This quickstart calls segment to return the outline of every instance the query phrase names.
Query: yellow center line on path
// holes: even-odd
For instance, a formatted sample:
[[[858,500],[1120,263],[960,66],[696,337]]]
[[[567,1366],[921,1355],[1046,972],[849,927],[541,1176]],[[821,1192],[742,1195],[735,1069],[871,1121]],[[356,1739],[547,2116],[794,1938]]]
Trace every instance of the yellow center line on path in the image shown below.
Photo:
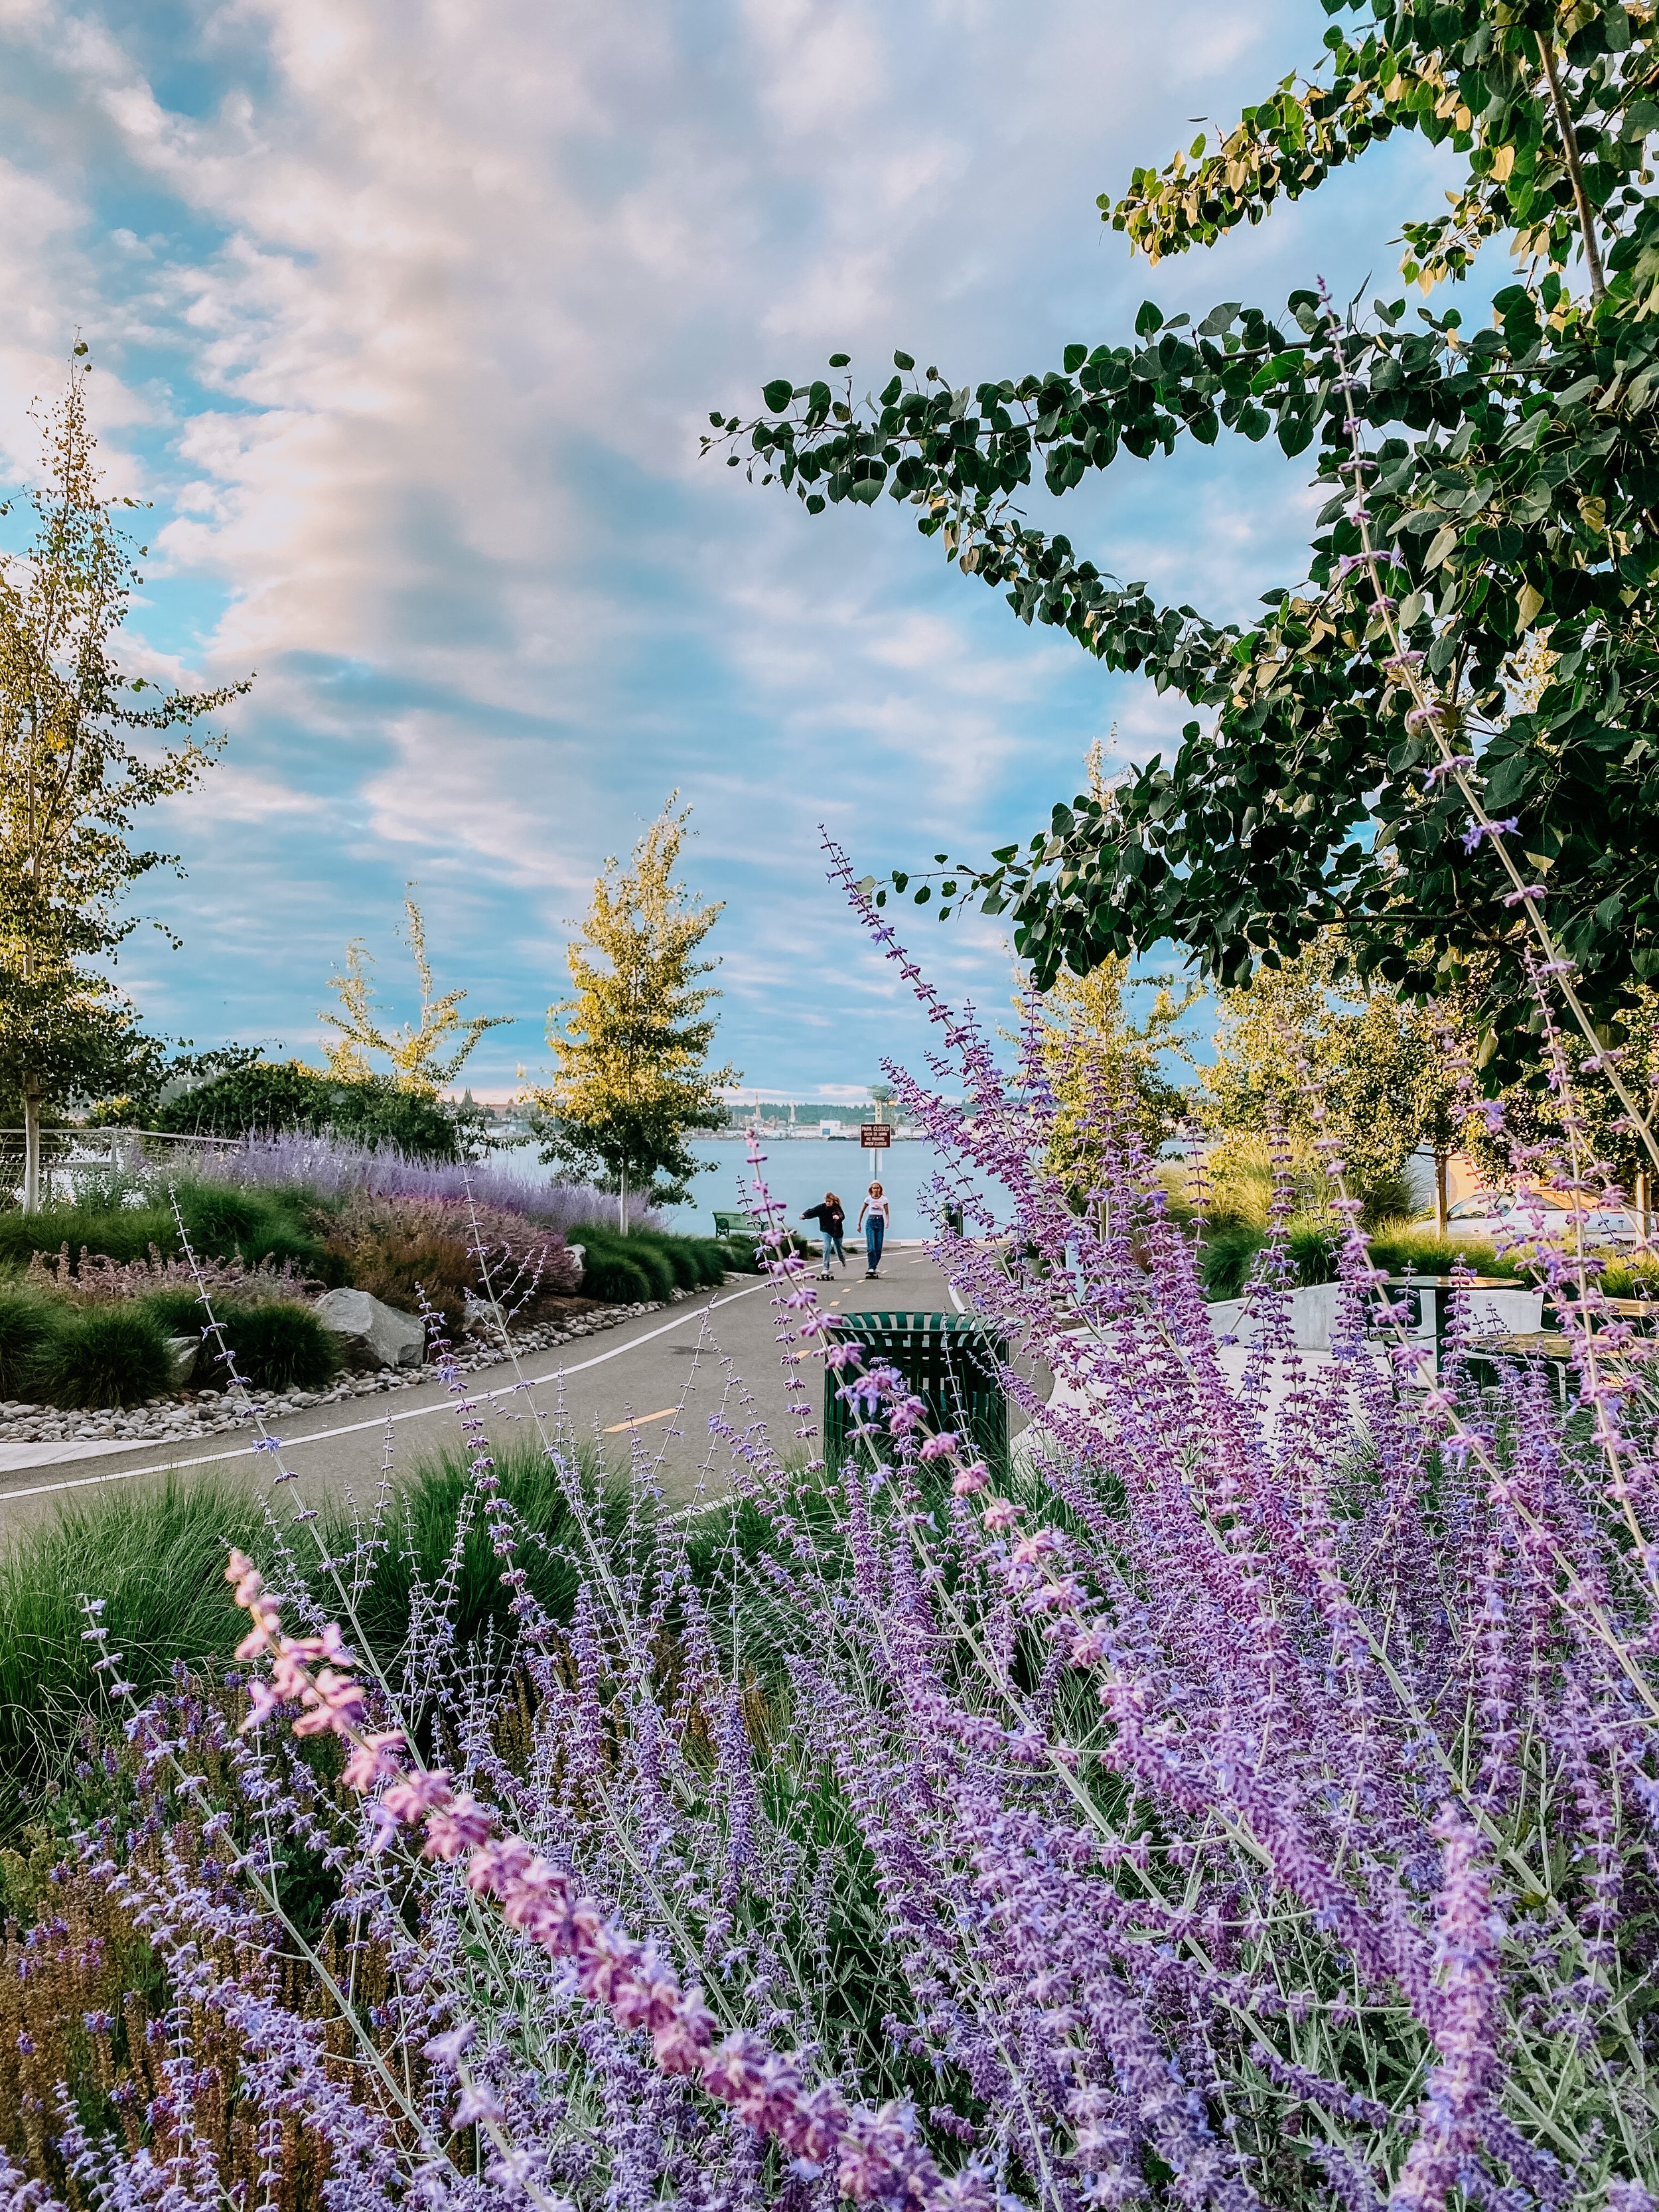
[[[608,1426],[603,1432],[608,1435],[618,1434],[650,1425],[677,1415],[680,1409],[678,1406],[672,1406],[657,1413]]]
[[[773,1287],[769,1277],[740,1289],[726,1291],[701,1304],[684,1308],[676,1318],[631,1340],[582,1360],[524,1378],[496,1390],[465,1393],[477,1404],[512,1398],[525,1389],[586,1370],[616,1358],[711,1311]],[[246,1445],[180,1459],[21,1488],[0,1489],[0,1509],[9,1500],[210,1465],[253,1455],[259,1446]],[[457,1401],[453,1395],[429,1406],[410,1408],[282,1439],[284,1450],[419,1419],[455,1413]]]

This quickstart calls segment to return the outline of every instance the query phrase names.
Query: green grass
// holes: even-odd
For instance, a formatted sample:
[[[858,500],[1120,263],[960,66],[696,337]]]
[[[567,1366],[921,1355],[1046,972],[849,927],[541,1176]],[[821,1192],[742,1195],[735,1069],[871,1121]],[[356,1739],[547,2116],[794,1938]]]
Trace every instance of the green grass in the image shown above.
[[[1526,1272],[1483,1239],[1451,1236],[1440,1239],[1432,1230],[1396,1221],[1385,1222],[1370,1237],[1374,1263],[1395,1273],[1449,1274],[1459,1261],[1477,1274],[1524,1279]],[[1210,1224],[1200,1255],[1200,1273],[1206,1296],[1213,1301],[1242,1297],[1256,1255],[1268,1240],[1261,1228],[1244,1221],[1224,1218]],[[1293,1218],[1288,1226],[1288,1248],[1297,1285],[1309,1285],[1334,1280],[1338,1274],[1335,1234],[1328,1226],[1304,1216]]]
[[[231,1544],[252,1545],[262,1528],[257,1499],[242,1486],[210,1475],[139,1493],[118,1487],[27,1532],[12,1550],[0,1554],[0,1829],[9,1830],[38,1806],[42,1791],[69,1779],[85,1724],[103,1723],[110,1710],[93,1669],[95,1650],[81,1640],[87,1624],[78,1605],[82,1595],[102,1597],[113,1649],[125,1653],[126,1674],[145,1695],[164,1682],[175,1659],[192,1666],[227,1657],[241,1633],[222,1572]]]
[[[710,1238],[635,1229],[624,1237],[614,1229],[587,1224],[574,1237],[585,1250],[583,1291],[587,1294],[618,1302],[668,1299],[675,1290],[719,1286],[727,1271],[753,1271],[753,1249]]]
[[[234,1544],[269,1566],[270,1540],[257,1495],[241,1480],[211,1470],[140,1491],[121,1486],[64,1506],[54,1519],[27,1529],[0,1559],[0,1839],[62,1792],[82,1818],[102,1787],[96,1778],[76,1779],[88,1729],[106,1734],[115,1720],[93,1666],[96,1650],[82,1640],[82,1595],[103,1598],[111,1648],[125,1654],[123,1672],[143,1698],[167,1682],[175,1662],[216,1670],[227,1663],[245,1626],[223,1582],[226,1557]],[[391,1535],[356,1609],[357,1626],[379,1663],[387,1665],[405,1642],[414,1588],[435,1583],[446,1566],[466,1480],[466,1452],[459,1446],[416,1468],[397,1494]],[[556,1620],[569,1619],[583,1554],[578,1530],[554,1472],[533,1443],[520,1443],[499,1455],[501,1485],[526,1526],[521,1559],[532,1592]],[[736,1502],[699,1516],[691,1526],[691,1566],[697,1582],[717,1596],[722,1619],[733,1598],[752,1619],[756,1653],[781,1652],[790,1632],[764,1583],[743,1576],[740,1565],[774,1539],[762,1514]],[[509,1625],[501,1565],[481,1525],[466,1540],[457,1585],[456,1626],[463,1643]],[[616,1547],[635,1513],[624,1478],[608,1473],[591,1445],[576,1452],[605,1546]],[[325,1553],[338,1557],[350,1544],[349,1517],[339,1504],[325,1507],[315,1528]]]
[[[52,1345],[61,1326],[63,1308],[28,1289],[9,1288],[0,1290],[0,1396],[28,1401],[44,1386],[44,1374]]]
[[[285,1193],[240,1190],[217,1183],[179,1184],[179,1204],[191,1244],[204,1255],[222,1260],[239,1256],[252,1267],[267,1259],[289,1261],[330,1280],[330,1256],[307,1227],[295,1196]],[[181,1244],[171,1205],[164,1201],[142,1206],[53,1206],[27,1215],[16,1212],[0,1214],[0,1267],[22,1268],[35,1250],[54,1254],[66,1243],[76,1260],[83,1248],[123,1263],[144,1257],[153,1243],[165,1255],[178,1255]]]
[[[65,1309],[40,1355],[39,1372],[45,1396],[59,1407],[122,1407],[169,1393],[173,1386],[173,1368],[164,1329],[138,1301]]]

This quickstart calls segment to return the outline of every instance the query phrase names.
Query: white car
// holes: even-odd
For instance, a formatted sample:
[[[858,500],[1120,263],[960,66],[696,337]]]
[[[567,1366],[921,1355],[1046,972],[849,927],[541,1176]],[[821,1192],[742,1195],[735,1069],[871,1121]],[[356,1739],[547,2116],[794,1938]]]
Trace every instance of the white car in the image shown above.
[[[1565,1241],[1572,1236],[1574,1210],[1581,1214],[1585,1241],[1597,1244],[1636,1243],[1637,1232],[1634,1217],[1625,1210],[1580,1202],[1554,1193],[1505,1194],[1481,1191],[1465,1197],[1448,1208],[1448,1237],[1453,1240],[1460,1234],[1492,1242],[1504,1230],[1531,1237],[1540,1227],[1547,1242]]]

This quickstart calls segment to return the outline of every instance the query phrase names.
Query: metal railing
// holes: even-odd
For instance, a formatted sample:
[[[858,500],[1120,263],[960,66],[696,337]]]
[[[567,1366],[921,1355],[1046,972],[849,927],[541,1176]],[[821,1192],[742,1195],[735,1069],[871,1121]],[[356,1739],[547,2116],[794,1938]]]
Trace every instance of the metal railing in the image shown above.
[[[119,1127],[89,1128],[49,1127],[40,1132],[41,1198],[44,1203],[74,1195],[76,1176],[90,1171],[123,1170],[135,1175],[152,1161],[184,1153],[225,1151],[237,1140],[223,1136],[186,1135]],[[23,1129],[0,1127],[0,1192],[9,1191],[14,1200],[21,1200],[25,1160]]]

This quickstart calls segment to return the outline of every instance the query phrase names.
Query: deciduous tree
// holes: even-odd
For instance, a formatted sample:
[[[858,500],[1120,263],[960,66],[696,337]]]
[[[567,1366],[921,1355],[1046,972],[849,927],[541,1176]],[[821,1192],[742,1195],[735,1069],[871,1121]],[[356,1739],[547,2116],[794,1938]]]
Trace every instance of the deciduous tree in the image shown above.
[[[1291,955],[1336,922],[1360,975],[1428,993],[1481,963],[1494,1082],[1527,1066],[1528,949],[1551,971],[1587,1037],[1618,1037],[1638,982],[1659,975],[1659,653],[1652,580],[1659,563],[1659,216],[1648,158],[1659,114],[1659,13],[1599,0],[1328,0],[1322,64],[1102,205],[1105,219],[1154,260],[1254,222],[1399,131],[1417,131],[1461,159],[1450,211],[1406,222],[1406,276],[1427,282],[1463,275],[1482,240],[1507,236],[1520,264],[1486,326],[1466,332],[1460,311],[1380,297],[1365,317],[1334,313],[1310,276],[1280,310],[1226,301],[1197,320],[1145,303],[1130,335],[1068,345],[1057,365],[962,384],[900,352],[885,387],[861,398],[852,379],[769,384],[757,420],[714,415],[713,444],[796,492],[810,511],[891,495],[963,571],[1001,591],[1019,618],[1059,627],[1110,668],[1140,672],[1197,709],[1174,754],[1061,806],[1032,840],[921,883],[915,896],[1006,912],[1041,981],[1172,940],[1222,986],[1243,981],[1267,948]],[[1308,453],[1326,498],[1305,578],[1266,591],[1261,618],[1237,626],[1155,598],[1024,517],[1018,501],[1036,473],[1059,495],[1127,453],[1145,459],[1225,434]],[[1513,656],[1533,637],[1555,656],[1542,694],[1518,710],[1509,696]]]
[[[362,1083],[376,1073],[386,1073],[398,1088],[435,1098],[441,1086],[453,1081],[482,1036],[493,1028],[511,1024],[512,1017],[464,1017],[459,1009],[467,993],[458,988],[437,995],[427,953],[423,919],[410,884],[404,899],[405,939],[412,955],[420,994],[420,1022],[393,1026],[374,1000],[371,956],[361,937],[348,946],[344,971],[331,976],[329,986],[339,1000],[342,1012],[321,1012],[318,1018],[337,1033],[337,1041],[324,1043],[328,1071],[342,1082]],[[386,1060],[383,1071],[371,1066],[369,1054]]]
[[[161,743],[165,732],[194,726],[249,687],[246,682],[197,694],[170,690],[121,668],[113,645],[141,577],[116,513],[139,504],[101,491],[86,407],[84,347],[77,347],[64,397],[46,419],[45,483],[26,495],[35,527],[22,555],[0,556],[0,1078],[16,1084],[25,1129],[24,1206],[39,1205],[41,1105],[117,1088],[134,1038],[131,1007],[102,967],[140,920],[122,908],[128,887],[172,855],[136,847],[130,840],[139,811],[193,785],[222,739],[192,736],[180,746]]]
[[[617,1193],[620,1226],[627,1231],[629,1194],[654,1204],[682,1204],[690,1194],[690,1177],[702,1167],[686,1146],[687,1131],[725,1121],[721,1088],[738,1080],[734,1067],[705,1066],[716,1024],[706,1011],[718,993],[699,979],[713,973],[720,963],[696,957],[723,910],[723,903],[698,900],[673,878],[690,811],[670,804],[635,848],[630,867],[608,860],[568,959],[574,994],[550,1008],[548,1039],[556,1063],[550,1083],[532,1091],[544,1140],[543,1158],[574,1174],[594,1176]]]
[[[1455,1015],[1452,1006],[1415,1003],[1383,987],[1358,984],[1334,932],[1317,939],[1292,960],[1258,969],[1249,981],[1219,993],[1215,1062],[1204,1073],[1212,1121],[1223,1131],[1282,1131],[1306,1151],[1320,1134],[1339,1139],[1349,1188],[1362,1197],[1401,1178],[1412,1153],[1425,1148],[1435,1157],[1436,1226],[1444,1232],[1447,1160],[1461,1141],[1466,1114],[1443,1040],[1443,1025]]]

